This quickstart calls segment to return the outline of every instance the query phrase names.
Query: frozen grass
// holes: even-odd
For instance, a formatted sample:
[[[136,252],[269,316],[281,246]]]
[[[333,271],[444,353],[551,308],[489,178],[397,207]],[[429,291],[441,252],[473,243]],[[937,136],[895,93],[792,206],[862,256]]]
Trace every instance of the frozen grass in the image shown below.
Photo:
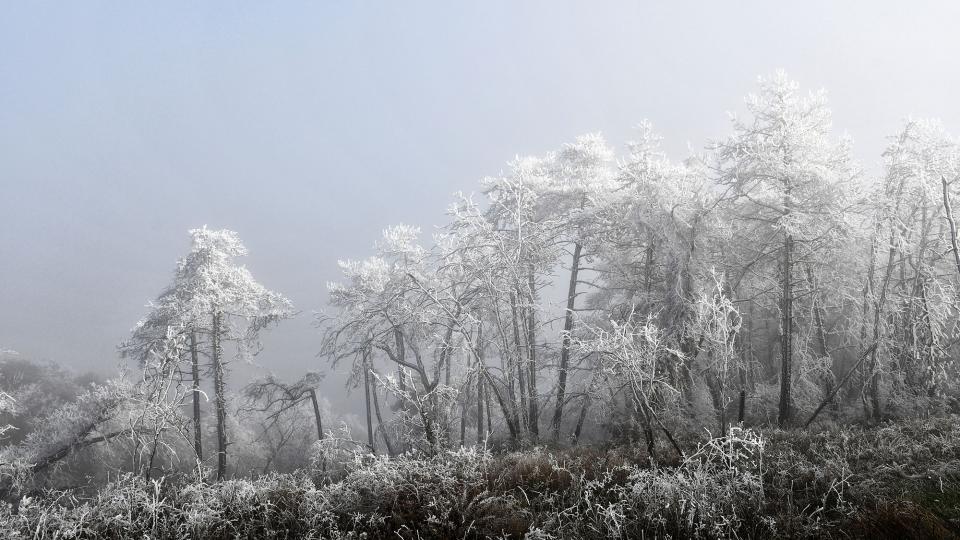
[[[0,509],[0,536],[7,538],[498,538],[773,538],[956,538],[953,520],[960,517],[960,430],[956,416],[863,429],[852,427],[817,432],[732,430],[728,437],[712,439],[673,464],[651,467],[642,448],[583,448],[554,452],[541,449],[501,455],[471,448],[429,458],[410,456],[391,459],[359,454],[329,474],[312,471],[208,484],[145,481],[135,477],[122,477],[86,499],[67,492],[51,492],[22,500],[17,514],[10,505]]]

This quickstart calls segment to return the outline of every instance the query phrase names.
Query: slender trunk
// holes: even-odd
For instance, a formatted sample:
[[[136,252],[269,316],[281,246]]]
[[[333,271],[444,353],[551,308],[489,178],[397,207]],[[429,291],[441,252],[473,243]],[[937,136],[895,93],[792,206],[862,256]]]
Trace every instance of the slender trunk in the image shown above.
[[[321,416],[315,389],[310,389],[309,394],[311,401],[314,413],[317,432],[318,440],[323,440],[324,437]]]
[[[439,449],[439,441],[437,440],[437,436],[435,432],[433,419],[420,408],[418,410],[424,430],[424,435],[429,447],[429,455],[436,455]]]
[[[536,317],[535,308],[536,292],[534,275],[531,271],[528,276],[528,282],[529,292],[528,296],[527,319],[528,365],[528,373],[527,384],[529,395],[529,426],[533,440],[537,440],[539,436],[539,398],[537,384],[536,351]]]
[[[804,427],[808,427],[816,418],[822,410],[835,396],[836,392],[838,392],[871,353],[876,349],[877,345],[875,342],[863,352],[858,360],[854,365],[835,386],[831,394],[826,397],[812,414],[809,419],[805,422]]]
[[[213,371],[214,379],[215,402],[217,425],[217,480],[221,481],[225,478],[227,462],[226,417],[225,376],[224,362],[222,356],[221,333],[221,326],[223,314],[216,310],[212,317],[212,329],[211,334]]]
[[[824,311],[820,297],[820,293],[816,289],[816,285],[811,268],[807,265],[806,269],[807,279],[812,291],[812,303],[813,315],[819,349],[820,357],[825,358],[830,358],[825,329],[824,320]],[[831,367],[830,376],[824,378],[824,395],[830,395],[833,390],[833,364],[831,360]]]
[[[893,232],[891,232],[890,247],[888,253],[887,265],[879,296],[875,301],[875,309],[873,325],[873,344],[878,345],[880,336],[880,321],[889,281],[892,274],[896,248],[894,244]],[[873,418],[880,421],[882,414],[879,391],[878,347],[874,347],[871,351],[869,391]]]
[[[372,420],[372,416],[370,378],[370,369],[368,361],[368,353],[364,350],[362,359],[363,365],[365,397],[366,413],[366,422],[368,437],[368,446],[371,452],[376,454],[374,435]]]
[[[516,409],[516,404],[513,400],[512,387],[507,387],[508,395],[505,397],[495,383],[495,379],[488,372],[483,358],[482,335],[474,355],[480,366],[480,373],[485,382],[485,389],[484,393],[487,406],[486,412],[488,427],[488,433],[492,433],[492,423],[489,402],[489,391],[492,391],[502,411],[512,439],[517,439],[520,434],[520,422],[519,415]],[[514,380],[511,369],[504,369],[504,375],[511,386]],[[509,350],[509,343],[503,331],[499,333],[505,346],[504,350]],[[510,355],[501,355],[502,363],[504,356],[509,359]],[[504,326],[499,323],[499,327],[502,331]],[[505,367],[511,368],[509,361]],[[508,404],[507,398],[511,400]]]
[[[477,425],[477,443],[478,445],[482,443],[486,437],[486,434],[484,430],[484,407],[485,403],[484,396],[484,380],[481,374],[478,373],[477,390],[477,413],[476,417]]]
[[[484,370],[482,359],[483,349],[482,341],[483,337],[482,330],[482,323],[477,328],[477,341],[476,345],[477,369],[477,440],[478,445],[482,443],[485,439],[484,426],[484,379],[482,370]]]
[[[371,380],[372,399],[378,424],[378,431],[381,435],[383,439],[388,455],[391,456],[395,455],[394,449],[388,433],[384,428],[384,424],[379,403],[377,380],[374,376]]]
[[[871,240],[870,259],[867,274],[867,278],[863,288],[861,313],[860,344],[861,349],[865,350],[866,344],[869,308],[870,304],[870,295],[874,293],[875,287],[876,257],[876,250],[879,233],[879,222],[878,222]],[[865,369],[859,370],[859,379],[861,389],[865,388],[867,383],[867,374]],[[866,409],[866,401],[864,398],[863,403],[864,408]],[[863,397],[862,391],[860,396]]]
[[[599,382],[600,377],[599,372],[599,367],[595,366],[589,383],[585,391],[584,397],[572,438],[572,444],[576,445],[579,440],[588,410],[592,403],[592,398],[595,387]]]
[[[704,377],[711,399],[713,405],[721,436],[725,436],[725,413],[726,405],[721,385],[720,377],[716,374],[706,373]]]
[[[155,432],[152,448],[149,460],[145,472],[145,480],[149,481],[151,478],[152,470],[153,470],[159,442],[159,432]]]
[[[573,435],[572,441],[573,445],[577,444],[581,435],[582,429],[587,413],[592,401],[589,392],[584,397],[583,401],[576,425]]]
[[[879,393],[879,369],[877,352],[879,347],[880,322],[881,314],[885,301],[886,293],[893,267],[893,262],[896,251],[895,237],[897,224],[892,219],[890,225],[891,229],[890,234],[887,265],[881,286],[879,297],[874,293],[873,346],[870,353],[869,378],[869,391],[870,399],[873,410],[871,416],[878,420],[882,417]],[[894,194],[888,185],[887,194],[893,197],[895,202],[892,214],[895,220],[899,215],[902,195],[906,177],[902,175]],[[880,224],[878,220],[875,236],[879,236]],[[873,286],[872,266],[871,268],[870,286]],[[864,409],[868,407],[864,398]]]
[[[201,424],[200,385],[199,362],[195,330],[190,332],[190,348],[191,362],[192,382],[194,446],[197,461],[201,463],[203,459],[202,444],[202,429]]]
[[[484,440],[488,438],[493,431],[492,423],[491,402],[490,397],[485,384],[484,389],[484,402],[486,413],[486,430]],[[514,439],[517,437],[516,432],[513,433]],[[508,422],[508,428],[509,426],[509,420]]]
[[[450,357],[453,353],[448,351],[446,355],[445,374],[444,384],[449,387],[451,380],[451,363]],[[448,336],[452,333],[452,329],[448,332]],[[448,342],[445,347],[449,348],[450,346]]]
[[[552,423],[554,441],[558,442],[566,396],[566,389],[571,343],[571,334],[574,323],[574,313],[579,265],[582,247],[580,243],[575,243],[569,282],[566,309],[564,321],[564,330],[558,375],[557,398]]]
[[[468,352],[465,361],[468,371],[464,381],[461,386],[461,391],[458,396],[460,398],[461,412],[459,420],[460,428],[459,446],[463,448],[466,444],[465,436],[466,438],[467,417],[469,406],[473,399],[472,372],[472,352]],[[469,336],[464,346],[472,347],[473,343]]]
[[[468,404],[472,399],[470,382],[469,380],[465,383],[464,390],[464,395],[461,400],[460,430],[459,443],[461,447],[465,446],[465,441],[466,425],[467,419],[466,419]]]
[[[676,273],[678,277],[677,303],[676,314],[672,323],[674,328],[680,329],[684,328],[690,315],[690,305],[694,302],[693,295],[694,287],[693,274],[690,267],[695,257],[697,217],[691,227],[687,252],[683,259],[677,262]],[[692,406],[694,399],[694,384],[691,363],[699,354],[700,343],[691,336],[680,339],[680,348],[682,355],[678,357],[674,356],[671,363],[677,366],[674,384],[680,385],[684,400],[688,407]]]
[[[511,436],[514,440],[519,438],[521,426],[519,423],[519,418],[515,412],[512,414],[509,405],[505,400],[502,394],[496,386],[494,380],[484,368],[483,375],[499,404],[504,414],[504,418]],[[487,412],[488,432],[492,432],[492,422],[489,404],[489,393],[485,391],[487,403]]]
[[[793,248],[793,238],[791,234],[786,233],[783,248],[781,327],[781,383],[778,420],[778,425],[782,427],[790,423],[791,417],[792,338],[793,328],[792,256]],[[785,199],[785,204],[788,214],[790,210],[789,189]]]
[[[511,292],[510,297],[512,318],[511,318],[515,349],[517,383],[520,402],[517,421],[518,427],[527,426],[528,422],[527,416],[529,411],[528,407],[526,383],[526,378],[524,366],[523,352],[527,347],[524,341],[521,337],[520,327],[521,321],[518,314],[517,297],[516,292]]]
[[[452,341],[454,329],[459,323],[459,319],[462,309],[462,304],[458,303],[453,320],[447,330],[444,339],[440,355],[440,360],[445,369],[444,380],[445,386],[449,387],[451,379],[451,368],[453,353]],[[431,400],[433,413],[438,420],[444,418],[442,429],[444,441],[448,444],[452,441],[450,430],[450,423],[443,415],[438,402],[435,398]],[[439,381],[440,377],[440,373],[435,373],[435,381]]]
[[[751,301],[746,305],[747,317],[742,321],[743,329],[740,334],[744,336],[744,350],[745,368],[741,368],[741,383],[744,388],[752,388],[754,377],[754,360],[756,356],[754,351],[753,310],[754,303]]]
[[[820,300],[819,291],[813,290],[812,296],[814,321],[816,328],[818,345],[820,349],[820,353],[821,357],[828,357],[829,353],[823,319],[823,307]],[[815,282],[813,278],[812,270],[807,266],[806,271],[808,281],[812,289],[815,289]]]

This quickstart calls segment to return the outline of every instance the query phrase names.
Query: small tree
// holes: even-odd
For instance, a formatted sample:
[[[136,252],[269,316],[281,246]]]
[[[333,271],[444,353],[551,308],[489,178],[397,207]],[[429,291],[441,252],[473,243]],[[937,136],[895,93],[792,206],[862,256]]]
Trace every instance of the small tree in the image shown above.
[[[588,327],[591,337],[573,340],[577,349],[588,354],[596,354],[608,381],[612,381],[611,395],[615,396],[622,393],[642,429],[650,458],[655,460],[655,431],[662,430],[677,453],[682,456],[682,451],[662,418],[663,412],[672,406],[678,411],[680,392],[670,383],[664,363],[683,358],[681,353],[670,348],[664,334],[652,321],[652,316],[639,324],[630,318],[625,322],[609,321],[609,328]]]
[[[714,286],[712,290],[701,295],[695,304],[695,316],[692,321],[690,332],[698,338],[701,344],[700,351],[705,357],[705,379],[710,391],[719,426],[721,436],[726,434],[727,426],[726,411],[732,401],[730,388],[746,368],[736,343],[742,322],[741,316],[730,299],[725,293],[722,277],[713,274]]]
[[[248,384],[243,392],[248,402],[244,409],[264,413],[267,427],[277,423],[283,414],[308,400],[312,407],[318,441],[324,438],[322,420],[316,390],[324,375],[317,372],[309,372],[293,383],[285,383],[271,375]]]

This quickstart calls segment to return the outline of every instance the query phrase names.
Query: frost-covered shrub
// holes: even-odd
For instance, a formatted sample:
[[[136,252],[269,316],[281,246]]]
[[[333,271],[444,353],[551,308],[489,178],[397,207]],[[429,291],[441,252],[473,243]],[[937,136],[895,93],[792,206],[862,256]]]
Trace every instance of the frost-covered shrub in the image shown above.
[[[558,515],[556,525],[563,531],[565,537],[615,538],[649,536],[668,536],[684,538],[724,538],[738,535],[745,530],[756,527],[756,517],[763,510],[764,496],[762,481],[763,439],[751,431],[733,427],[728,436],[712,439],[703,445],[678,467],[648,468],[636,465],[624,465],[608,469],[601,477],[580,482],[577,504]]]
[[[960,424],[952,417],[863,429],[853,427],[815,432],[773,430],[762,433],[738,427],[689,449],[684,460],[673,466],[651,467],[642,447],[584,448],[553,452],[538,448],[498,456],[483,449],[466,449],[429,456],[407,454],[394,458],[357,453],[341,463],[337,475],[317,475],[313,470],[212,483],[177,483],[170,479],[147,481],[140,476],[124,475],[87,497],[75,492],[48,492],[21,499],[17,505],[0,504],[0,538],[161,538],[168,539],[287,538],[373,539],[378,538],[732,538],[844,538],[850,526],[859,531],[887,531],[893,536],[923,537],[926,532],[948,530],[936,513],[957,512],[952,505],[960,493]],[[907,519],[924,520],[922,527],[907,528]]]

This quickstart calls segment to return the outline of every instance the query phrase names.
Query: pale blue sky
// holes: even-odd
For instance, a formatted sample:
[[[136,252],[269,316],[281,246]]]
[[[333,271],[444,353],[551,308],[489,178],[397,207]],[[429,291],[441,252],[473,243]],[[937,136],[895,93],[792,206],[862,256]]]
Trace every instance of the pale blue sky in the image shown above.
[[[667,149],[676,157],[730,131],[726,111],[737,110],[758,76],[783,67],[805,87],[829,89],[837,128],[855,136],[858,156],[873,167],[888,135],[906,114],[939,116],[954,133],[960,131],[958,2],[494,2],[11,2],[0,3],[0,346],[83,369],[112,370],[116,364],[115,347],[169,279],[176,259],[188,248],[187,229],[205,224],[237,230],[252,252],[246,264],[265,285],[288,295],[304,314],[272,332],[260,361],[286,374],[316,367],[318,341],[309,312],[324,307],[326,281],[336,278],[336,259],[365,257],[383,226],[399,222],[422,225],[427,233],[440,222],[454,191],[475,189],[477,178],[495,173],[515,154],[540,153],[587,131],[602,131],[614,145],[622,145],[639,119],[649,118],[667,138]]]

